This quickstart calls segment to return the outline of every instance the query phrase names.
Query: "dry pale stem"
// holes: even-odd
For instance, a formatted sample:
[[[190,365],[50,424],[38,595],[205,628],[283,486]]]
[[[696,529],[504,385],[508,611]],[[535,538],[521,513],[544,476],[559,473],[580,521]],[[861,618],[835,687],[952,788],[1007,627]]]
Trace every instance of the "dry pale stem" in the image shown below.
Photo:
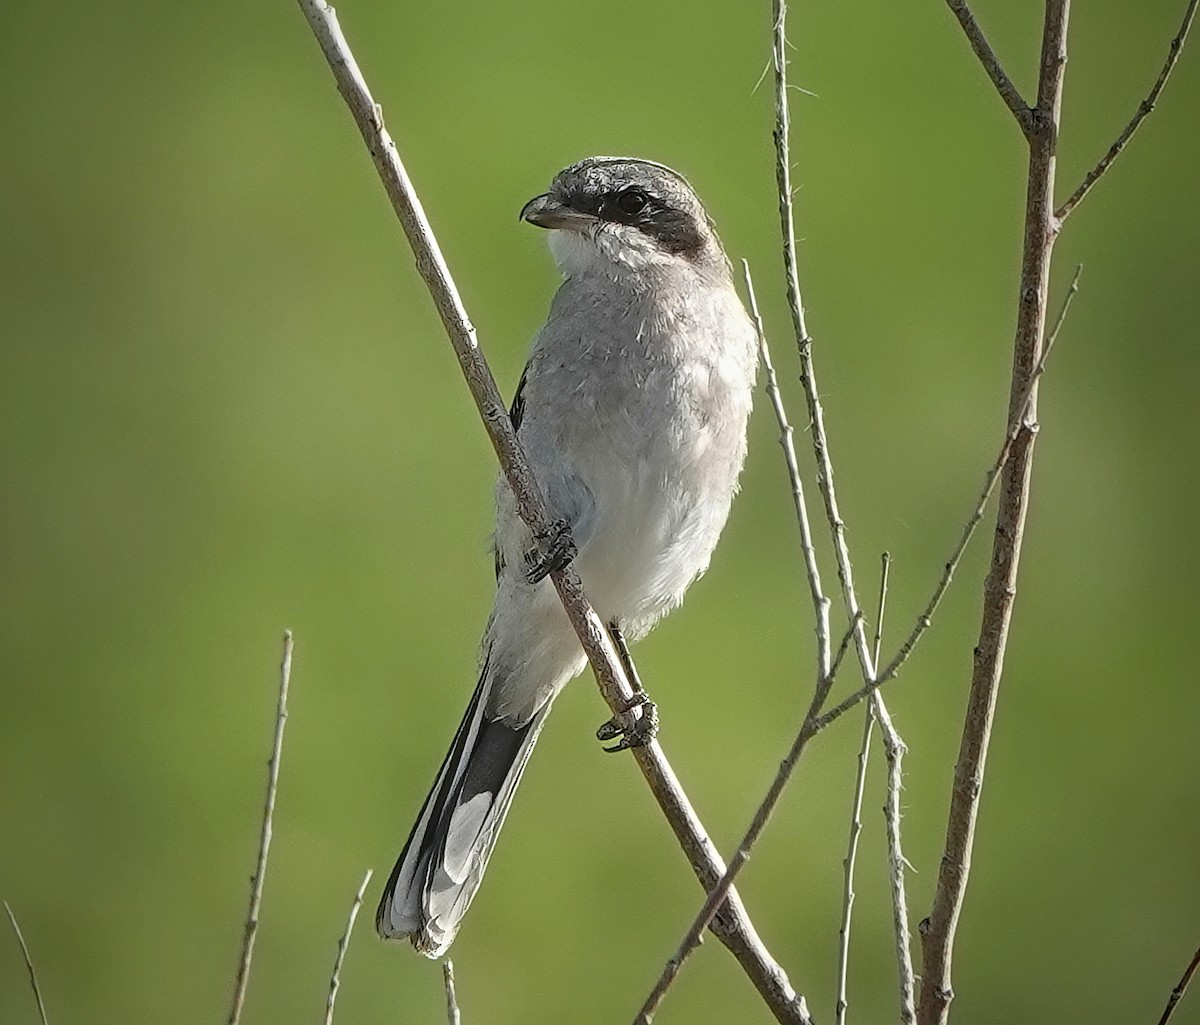
[[[457,1001],[453,960],[447,959],[443,964],[443,979],[446,1002],[448,1025],[461,1025],[461,1017]]]
[[[341,972],[355,923],[363,902],[365,892],[372,876],[372,870],[368,869],[354,897],[348,916],[346,927],[339,941],[331,974],[324,1021],[326,1025],[333,1025],[334,1012],[337,995],[340,988]]]
[[[844,1025],[848,1006],[847,986],[852,912],[856,897],[854,889],[854,877],[857,855],[862,828],[861,812],[865,789],[871,739],[875,720],[869,708],[865,714],[862,739],[858,756],[846,855],[843,862],[843,897],[842,914],[839,936],[835,1017],[836,1025]]]
[[[28,947],[15,915],[9,904],[6,900],[3,905],[13,931],[19,944],[31,987],[42,1025],[49,1025],[44,1002],[35,970]]]
[[[260,839],[255,871],[251,881],[251,890],[243,937],[243,944],[228,1021],[229,1025],[237,1025],[244,1005],[258,927],[268,855],[273,832],[273,818],[278,787],[280,761],[284,730],[287,717],[287,700],[292,660],[293,644],[291,631],[285,631],[283,638],[283,652],[280,667],[275,724],[272,747],[268,765],[268,779],[260,832]]]

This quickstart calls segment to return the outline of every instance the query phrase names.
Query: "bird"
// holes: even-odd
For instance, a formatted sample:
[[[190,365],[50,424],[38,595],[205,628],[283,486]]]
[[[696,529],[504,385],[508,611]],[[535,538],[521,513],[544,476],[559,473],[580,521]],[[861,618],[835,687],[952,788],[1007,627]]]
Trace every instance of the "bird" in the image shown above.
[[[734,286],[732,270],[713,223],[686,178],[665,165],[643,158],[595,156],[573,164],[555,175],[548,191],[524,204],[519,220],[549,231],[549,247],[563,278],[534,342],[511,407],[512,422],[552,514],[574,546],[560,557],[570,558],[590,601],[621,643],[637,641],[681,601],[690,585],[705,571],[729,514],[746,454],[748,421],[757,366],[757,335]],[[496,483],[494,548],[496,592],[480,648],[479,679],[463,718],[380,899],[375,924],[383,939],[408,939],[420,953],[437,959],[450,947],[479,886],[513,797],[556,696],[587,664],[548,573],[530,554],[538,549],[502,476]],[[644,742],[645,736],[623,737],[618,749]]]

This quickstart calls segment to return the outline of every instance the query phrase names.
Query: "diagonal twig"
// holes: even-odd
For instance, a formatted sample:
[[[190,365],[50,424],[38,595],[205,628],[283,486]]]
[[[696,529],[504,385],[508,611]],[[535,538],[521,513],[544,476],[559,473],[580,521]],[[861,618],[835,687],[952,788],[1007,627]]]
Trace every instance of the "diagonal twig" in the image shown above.
[[[1002,444],[997,458],[986,475],[984,487],[955,548],[923,612],[918,616],[914,627],[893,658],[879,673],[875,681],[866,684],[819,717],[815,727],[818,733],[896,676],[932,623],[932,618],[947,590],[967,547],[986,511],[987,505],[1020,433],[1037,383],[1043,374],[1072,300],[1077,291],[1083,265],[1079,265],[1061,307],[1053,330],[1048,338],[1038,362],[1017,406],[1017,413]]]
[[[48,1025],[47,1013],[35,970],[29,950],[15,915],[9,903],[4,900],[3,905],[21,950],[31,987],[35,1000],[42,1025]]]
[[[947,0],[948,6],[959,22],[973,51],[991,80],[997,91],[1017,121],[1023,133],[1028,134],[1032,119],[1032,111],[1008,75],[987,39],[965,0]]]
[[[1169,46],[1168,53],[1157,79],[1149,92],[1139,105],[1134,115],[1102,158],[1087,174],[1071,195],[1055,212],[1055,216],[1060,225],[1074,210],[1111,166],[1131,139],[1147,116],[1154,110],[1157,101],[1179,58],[1195,17],[1200,0],[1190,0],[1179,29]]]
[[[272,748],[268,764],[268,781],[260,832],[260,839],[255,871],[251,881],[251,890],[243,938],[243,944],[228,1021],[228,1025],[237,1025],[243,1008],[248,983],[259,920],[268,854],[273,832],[273,821],[278,785],[280,759],[287,714],[287,700],[292,660],[293,642],[291,630],[284,632],[275,724]]]
[[[958,542],[943,568],[943,572],[928,601],[909,635],[889,663],[879,674],[879,683],[890,679],[900,670],[931,623],[970,542],[986,511],[987,506],[1015,445],[1031,403],[1036,387],[1046,368],[1048,360],[1075,295],[1078,291],[1082,265],[1078,265],[1062,303],[1054,326],[1047,339],[1030,379],[1025,383],[998,454],[986,476],[984,486],[973,510],[964,526]]]
[[[1188,988],[1193,976],[1200,967],[1200,948],[1197,949],[1179,981],[1170,994],[1162,1015],[1159,1020],[1158,1025],[1167,1025],[1173,1015],[1175,1010]]]
[[[429,290],[515,500],[518,513],[536,538],[548,538],[554,534],[543,496],[517,438],[507,411],[425,214],[383,119],[341,30],[333,9],[321,0],[298,0],[368,149],[416,259],[417,268]],[[806,1025],[810,1020],[803,996],[796,993],[783,969],[775,962],[757,934],[737,894],[732,889],[712,924],[713,932],[733,954],[777,1020],[784,1025]],[[711,891],[727,870],[656,740],[632,750],[638,765],[702,886]],[[615,714],[627,718],[634,693],[606,628],[585,597],[576,572],[569,565],[550,576],[596,676],[602,694]]]
[[[373,874],[373,870],[368,869],[355,895],[349,912],[345,930],[339,941],[331,974],[324,1021],[325,1025],[333,1025],[334,1011],[341,980],[341,972],[355,923],[363,902],[365,892]]]

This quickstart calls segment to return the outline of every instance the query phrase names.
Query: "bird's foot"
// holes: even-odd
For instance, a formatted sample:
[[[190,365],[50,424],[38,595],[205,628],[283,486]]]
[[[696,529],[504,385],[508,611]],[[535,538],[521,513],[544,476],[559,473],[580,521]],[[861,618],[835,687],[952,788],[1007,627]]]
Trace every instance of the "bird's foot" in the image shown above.
[[[526,579],[531,583],[540,583],[553,573],[566,568],[579,553],[565,520],[555,520],[543,531],[534,535],[534,545],[526,554]]]
[[[539,583],[552,573],[564,569],[578,554],[576,546],[570,534],[567,522],[562,519],[556,519],[549,524],[546,530],[535,535],[535,544],[525,555],[527,581],[533,584]]]
[[[605,752],[612,753],[646,745],[657,735],[659,728],[657,707],[644,690],[639,690],[620,713],[615,715],[598,729],[596,735],[599,741],[618,740],[616,744],[602,748]]]

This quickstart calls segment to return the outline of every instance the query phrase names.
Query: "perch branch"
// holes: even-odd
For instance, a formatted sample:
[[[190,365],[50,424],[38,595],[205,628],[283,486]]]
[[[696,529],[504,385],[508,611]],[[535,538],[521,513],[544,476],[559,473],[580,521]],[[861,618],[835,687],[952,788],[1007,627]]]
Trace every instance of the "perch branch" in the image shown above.
[[[1037,383],[1034,375],[1042,355],[1052,251],[1056,235],[1053,196],[1070,0],[1046,0],[1036,107],[1026,137],[1029,147],[1025,224],[1009,412],[1010,420],[1021,424],[1003,472],[990,569],[984,583],[982,620],[974,657],[961,745],[953,781],[946,836],[931,911],[921,930],[923,963],[917,1021],[922,1025],[945,1025],[952,996],[951,970],[954,939],[965,896],[988,749],[1015,595],[1025,520],[1027,514],[1037,425]],[[1024,417],[1018,415],[1023,404],[1028,405]]]
[[[1130,120],[1106,153],[1069,197],[1058,209],[1055,215],[1060,225],[1074,210],[1111,166],[1131,139],[1147,116],[1154,110],[1156,103],[1181,54],[1185,41],[1193,23],[1200,0],[1190,0],[1179,29],[1170,44],[1167,56],[1156,81]]]
[[[43,998],[29,950],[15,915],[8,902],[4,901],[4,907],[12,929],[19,944],[42,1025],[48,1025],[48,1019]]]
[[[273,742],[268,764],[268,780],[261,824],[259,846],[255,872],[251,880],[251,890],[243,937],[243,946],[227,1025],[237,1025],[244,1005],[259,920],[268,854],[273,832],[273,820],[278,786],[279,770],[284,730],[287,717],[287,699],[292,660],[293,641],[290,629],[283,634],[283,649],[279,675],[279,685]]]
[[[321,0],[298,0],[363,138],[415,256],[417,268],[429,290],[515,499],[518,513],[538,540],[552,537],[552,527],[543,496],[517,438],[505,406],[419,200],[383,121],[382,110],[374,101],[339,26],[334,10]],[[755,931],[737,894],[730,890],[724,905],[712,921],[713,932],[734,955],[779,1023],[801,1025],[810,1021],[803,996],[796,993],[782,968],[772,958]],[[725,874],[725,867],[656,740],[643,747],[633,749],[636,761],[702,886],[710,891]],[[607,630],[585,597],[577,574],[570,565],[550,575],[596,676],[602,694],[615,714],[626,718],[634,694]]]
[[[345,930],[339,941],[331,974],[324,1021],[326,1025],[333,1025],[334,1010],[337,996],[340,986],[340,975],[356,919],[363,902],[365,892],[372,876],[372,870],[368,869],[356,893],[349,912]]]

